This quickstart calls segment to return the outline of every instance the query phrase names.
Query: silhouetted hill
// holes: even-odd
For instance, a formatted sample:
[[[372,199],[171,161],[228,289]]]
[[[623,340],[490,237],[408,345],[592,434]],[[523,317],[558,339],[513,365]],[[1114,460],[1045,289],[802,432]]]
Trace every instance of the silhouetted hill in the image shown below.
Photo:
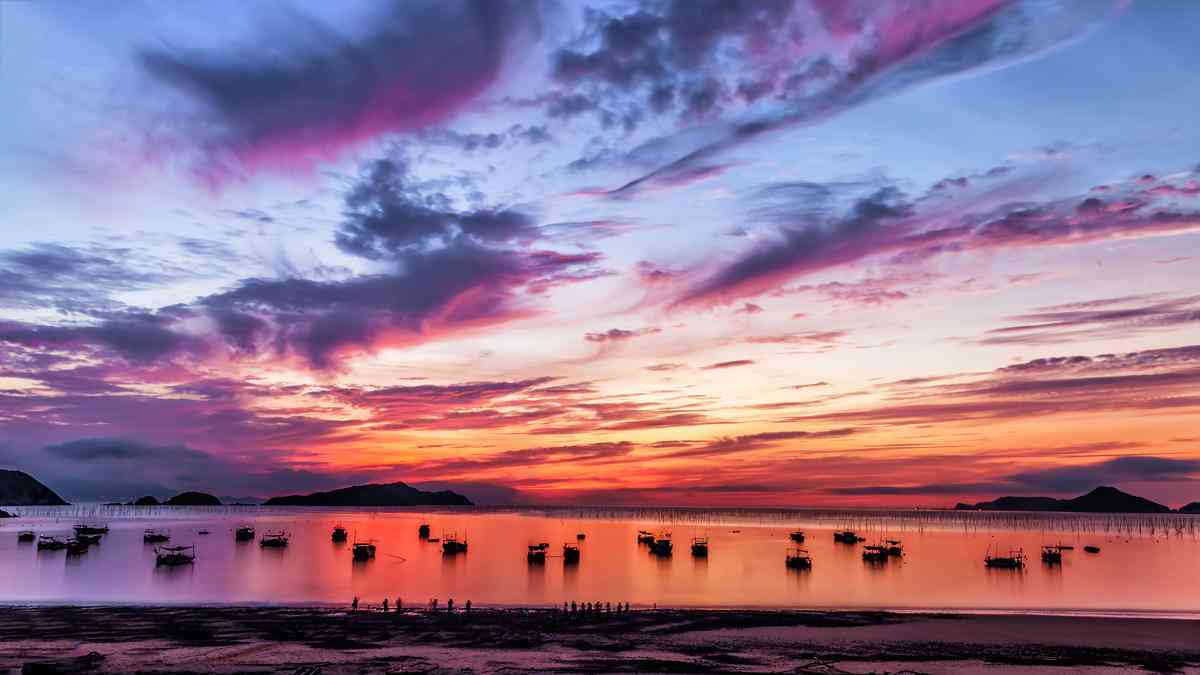
[[[1180,508],[1179,511],[1181,513],[1194,514],[1200,514],[1200,501],[1196,501],[1188,504]]]
[[[131,505],[138,506],[156,506],[160,504],[159,500],[153,496],[143,496],[132,502]]]
[[[191,491],[178,494],[162,503],[167,506],[221,506],[220,500],[212,495],[204,493]]]
[[[23,472],[10,470],[0,470],[0,504],[20,506],[45,505],[67,505],[66,501],[47,487],[29,475]]]
[[[472,506],[472,502],[464,496],[448,490],[433,492],[421,491],[402,482],[389,484],[369,484],[304,495],[294,495],[271,498],[265,502],[264,506],[424,506],[428,505],[447,506]]]
[[[1028,497],[1006,496],[995,500],[970,504],[960,503],[955,507],[959,510],[1057,511],[1062,512],[1118,513],[1165,513],[1172,512],[1170,508],[1147,499],[1126,493],[1114,487],[1101,486],[1084,495],[1071,499],[1059,499],[1047,497]]]

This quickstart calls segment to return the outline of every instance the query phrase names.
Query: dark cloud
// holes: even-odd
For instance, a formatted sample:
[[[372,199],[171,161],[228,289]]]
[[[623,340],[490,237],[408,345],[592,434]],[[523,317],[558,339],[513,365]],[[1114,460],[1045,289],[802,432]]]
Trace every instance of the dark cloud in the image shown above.
[[[1200,228],[1200,212],[1129,195],[1145,186],[1139,181],[1107,187],[1104,198],[1089,197],[1082,202],[1092,204],[1081,212],[1079,197],[1036,203],[1010,200],[1035,188],[1037,176],[1022,173],[990,171],[970,178],[970,186],[945,195],[937,186],[920,197],[909,197],[895,185],[873,186],[869,183],[797,184],[770,187],[753,196],[747,210],[753,220],[767,229],[763,237],[713,272],[709,263],[666,282],[677,287],[671,306],[726,304],[783,287],[790,279],[884,255],[894,267],[910,270],[936,256],[1021,247],[1076,245],[1110,239],[1187,233]],[[1197,320],[1195,298],[1184,298],[1143,312],[1124,310],[1066,310],[1028,318],[1042,323],[1009,328],[986,338],[995,343],[1052,338],[1057,331],[1086,324],[1123,321],[1129,326],[1177,325]],[[791,292],[816,292],[831,298],[874,304],[908,297],[894,285],[921,279],[911,272],[851,285],[834,283],[794,287]]]
[[[14,309],[39,309],[50,307],[66,313],[92,314],[120,309],[122,305],[113,298],[113,294],[150,288],[184,276],[183,271],[132,249],[97,246],[76,247],[57,243],[36,243],[22,249],[0,251],[0,307]]]
[[[179,355],[200,356],[207,350],[207,345],[201,340],[172,328],[173,318],[165,315],[129,314],[106,320],[97,325],[77,326],[52,326],[0,321],[0,343],[8,343],[38,349],[51,349],[98,350],[134,362],[150,362]]]
[[[383,133],[419,129],[443,120],[466,106],[496,79],[519,35],[537,27],[536,6],[500,0],[467,0],[449,2],[419,1],[384,5],[354,37],[347,37],[309,17],[292,16],[256,43],[241,50],[201,51],[146,49],[140,59],[149,74],[192,95],[204,105],[211,119],[187,131],[206,155],[202,169],[211,179],[248,168],[305,166],[343,148]]]
[[[755,361],[747,359],[739,359],[715,363],[701,367],[701,370],[712,370],[725,369],[753,365]]]

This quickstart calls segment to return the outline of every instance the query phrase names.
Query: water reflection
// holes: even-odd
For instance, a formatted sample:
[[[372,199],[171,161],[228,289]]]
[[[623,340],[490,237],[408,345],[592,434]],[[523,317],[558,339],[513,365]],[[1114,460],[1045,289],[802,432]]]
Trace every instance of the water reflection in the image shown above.
[[[995,538],[987,531],[899,530],[893,522],[876,529],[858,528],[871,541],[889,537],[904,539],[905,554],[874,565],[862,561],[862,544],[834,543],[831,530],[804,524],[813,570],[788,570],[783,562],[796,521],[715,529],[709,520],[671,524],[678,546],[674,556],[655,556],[636,541],[638,529],[660,531],[662,522],[592,518],[573,520],[532,513],[492,512],[384,512],[264,510],[260,513],[168,509],[156,517],[95,518],[112,526],[113,532],[86,554],[73,559],[17,542],[17,528],[0,524],[0,601],[225,602],[348,602],[354,594],[377,603],[384,597],[448,598],[480,604],[555,605],[571,600],[658,605],[961,608],[1116,609],[1200,612],[1200,579],[1186,562],[1200,557],[1200,544],[1194,536],[1157,534],[1152,538],[1063,534],[1061,543],[1077,547],[1064,552],[1063,565],[1044,566],[1036,556],[1023,571],[985,568],[982,558],[992,542],[1035,552],[1060,538],[1037,531],[1007,533]],[[142,546],[142,530],[169,528],[177,534],[172,543],[198,545],[196,565],[177,569],[155,569],[153,547]],[[332,543],[328,532],[337,521],[356,533],[368,532],[379,546],[376,560],[354,564],[347,546]],[[471,532],[469,552],[444,556],[440,545],[418,539],[417,526],[430,521],[434,532]],[[66,536],[75,519],[23,517],[19,528]],[[527,541],[557,542],[546,565],[530,567],[526,554]],[[288,549],[261,549],[257,542],[263,532],[280,529],[295,533]],[[706,534],[712,542],[710,558],[692,557],[687,542]],[[580,564],[569,564],[558,555],[563,541],[581,544]],[[234,527],[245,523],[258,529],[255,542],[235,543]],[[1084,544],[1101,545],[1101,554],[1083,554]]]

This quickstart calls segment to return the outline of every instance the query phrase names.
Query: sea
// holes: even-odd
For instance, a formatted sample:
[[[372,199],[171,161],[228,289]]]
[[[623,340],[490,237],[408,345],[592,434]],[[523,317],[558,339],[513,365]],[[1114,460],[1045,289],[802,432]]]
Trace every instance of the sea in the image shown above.
[[[0,520],[0,604],[244,604],[349,606],[356,596],[361,605],[426,606],[433,601],[501,607],[560,607],[565,603],[629,603],[634,607],[849,609],[949,612],[1026,612],[1200,618],[1200,517],[1174,514],[1138,515],[869,510],[589,508],[458,508],[390,509],[236,506],[210,507],[146,507],[77,505],[58,507],[3,507],[19,518]],[[109,527],[109,533],[82,555],[39,550],[35,544],[18,542],[18,531],[68,538],[77,524]],[[156,565],[155,545],[143,542],[147,528],[169,534],[171,545],[194,546],[194,563],[175,567]],[[863,560],[863,548],[889,539],[900,541],[904,553],[879,564]],[[1018,551],[1027,557],[1022,570],[985,567],[985,556]],[[638,539],[639,530],[673,539],[673,555],[656,556]],[[467,542],[466,553],[446,555],[440,542],[419,538],[419,525],[428,523],[432,539],[458,538]],[[798,547],[813,561],[810,569],[790,569],[784,559]],[[350,550],[356,541],[376,544],[375,558],[356,562]],[[1060,565],[1040,560],[1041,546],[1067,546]],[[263,534],[285,532],[286,548],[261,547]],[[528,546],[548,543],[545,562],[529,562]],[[834,542],[834,531],[854,530],[863,542]],[[708,556],[693,556],[690,544],[699,537],[708,540]],[[235,542],[235,528],[254,527],[254,541]],[[572,564],[562,556],[566,544],[580,547],[579,562]],[[338,524],[348,531],[347,542],[332,541],[331,532]],[[803,544],[789,538],[793,531],[804,532]]]

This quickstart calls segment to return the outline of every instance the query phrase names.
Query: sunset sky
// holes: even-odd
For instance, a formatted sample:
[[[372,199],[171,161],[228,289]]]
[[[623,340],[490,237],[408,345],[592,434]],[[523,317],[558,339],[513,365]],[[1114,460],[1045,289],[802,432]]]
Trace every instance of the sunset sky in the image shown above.
[[[390,480],[456,489],[485,502],[782,506],[945,506],[1008,494],[1073,496],[1105,483],[1175,506],[1200,498],[1200,85],[1200,3],[1051,0],[552,2],[45,2],[0,2],[0,468],[24,469],[71,500],[111,500],[190,489],[258,497]]]

